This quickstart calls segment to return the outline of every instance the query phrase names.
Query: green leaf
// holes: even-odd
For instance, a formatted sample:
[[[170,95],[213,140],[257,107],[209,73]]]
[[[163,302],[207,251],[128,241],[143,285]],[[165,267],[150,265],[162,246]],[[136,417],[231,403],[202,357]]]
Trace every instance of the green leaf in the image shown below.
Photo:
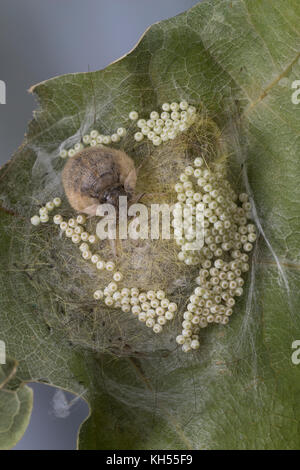
[[[0,366],[0,450],[7,450],[14,446],[20,439],[23,435],[28,425],[32,409],[33,395],[32,389],[26,386],[22,386],[16,389],[10,389],[10,381],[14,378],[17,368],[16,361],[8,360],[5,365]]]
[[[49,383],[80,394],[90,405],[91,415],[81,427],[78,448],[86,449],[298,449],[300,445],[300,368],[291,361],[293,340],[300,339],[299,304],[300,300],[299,241],[300,226],[299,107],[291,102],[292,83],[300,77],[300,40],[299,29],[300,5],[297,0],[207,0],[179,16],[152,26],[131,53],[102,71],[58,77],[35,86],[33,90],[40,103],[22,147],[0,173],[1,229],[1,262],[0,339],[6,342],[9,355],[19,362],[15,386],[31,380]],[[255,218],[260,231],[245,295],[238,304],[228,327],[214,326],[201,332],[201,350],[185,357],[175,346],[174,339],[177,323],[162,337],[153,339],[151,334],[124,315],[119,320],[125,333],[118,346],[118,336],[108,313],[96,311],[90,293],[82,289],[84,275],[96,282],[93,276],[57,236],[54,228],[32,228],[28,222],[38,205],[56,194],[61,194],[59,148],[62,142],[73,143],[91,128],[112,132],[121,125],[128,127],[128,112],[133,109],[142,110],[145,115],[165,102],[184,98],[198,106],[200,102],[222,129],[230,151],[233,184],[242,165],[243,183],[252,195],[256,208]],[[136,161],[142,158],[138,148],[131,148]],[[3,447],[13,444],[9,435]],[[63,213],[70,214],[70,208],[64,204]],[[78,267],[70,273],[69,263]],[[110,331],[101,322],[108,320]],[[7,409],[15,407],[7,400]]]

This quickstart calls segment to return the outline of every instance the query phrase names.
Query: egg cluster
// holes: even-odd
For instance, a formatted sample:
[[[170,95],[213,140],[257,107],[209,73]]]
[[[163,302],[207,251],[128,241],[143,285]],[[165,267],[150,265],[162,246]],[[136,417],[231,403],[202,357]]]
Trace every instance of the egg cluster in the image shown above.
[[[131,111],[128,116],[131,121],[136,121],[137,126],[140,130],[134,134],[135,141],[140,142],[145,138],[151,141],[153,145],[158,146],[165,142],[175,139],[179,133],[187,131],[191,125],[195,122],[196,116],[196,108],[192,106],[186,101],[182,101],[179,103],[175,102],[169,103],[165,103],[161,106],[162,111],[160,114],[156,111],[151,112],[148,119],[139,119],[139,114],[135,111]],[[87,146],[108,145],[119,142],[122,138],[126,136],[127,130],[123,127],[119,127],[116,132],[111,135],[106,135],[100,134],[95,128],[88,134],[84,135],[81,141],[68,150],[64,148],[60,150],[60,158],[72,157]]]
[[[86,221],[85,215],[78,215],[76,219],[72,218],[69,219],[68,222],[64,221],[62,215],[58,214],[53,217],[53,222],[57,225],[59,225],[62,232],[64,232],[66,237],[71,239],[73,243],[78,244],[81,242],[88,242],[93,245],[96,241],[96,236],[88,233],[85,229],[83,225]]]
[[[185,353],[200,348],[199,335],[200,329],[207,327],[210,323],[227,324],[232,313],[236,297],[242,296],[244,281],[243,276],[249,269],[249,254],[257,237],[255,225],[251,224],[251,205],[247,194],[243,193],[237,196],[227,179],[225,166],[220,164],[210,168],[202,157],[197,157],[192,165],[187,166],[174,187],[177,197],[177,202],[174,206],[172,223],[175,241],[180,248],[177,259],[189,266],[199,266],[199,271],[195,281],[196,286],[187,303],[186,310],[183,314],[182,331],[175,339]],[[53,221],[70,240],[78,246],[84,259],[92,263],[97,270],[112,272],[112,278],[108,285],[95,291],[93,295],[95,300],[100,300],[110,307],[119,308],[126,313],[131,313],[139,320],[156,333],[160,333],[167,322],[173,320],[178,305],[168,300],[163,290],[140,291],[137,287],[124,287],[124,276],[117,270],[114,260],[103,261],[97,253],[92,252],[91,247],[97,240],[96,236],[87,232],[85,228],[86,217],[79,214],[76,219],[63,220],[62,215],[58,214],[53,217]],[[156,146],[173,139],[181,132],[187,131],[196,120],[196,108],[189,105],[187,101],[163,103],[161,115],[155,111],[150,112],[149,119],[139,119],[139,114],[135,111],[129,112],[129,119],[135,123],[139,129],[134,135],[135,141],[140,142],[147,138]],[[97,130],[93,130],[71,149],[61,151],[61,158],[72,157],[86,146],[107,145],[119,142],[127,133],[126,128],[118,128],[116,133],[111,135],[101,135]],[[39,210],[39,214],[31,217],[31,224],[36,225],[49,221],[49,212],[61,205],[61,200],[56,197]]]
[[[181,101],[180,103],[174,102],[170,104],[165,102],[162,106],[162,111],[160,115],[156,110],[151,112],[148,119],[139,119],[139,115],[136,111],[132,111],[129,115],[130,119],[137,122],[137,127],[141,129],[135,133],[134,137],[137,142],[141,142],[145,138],[151,141],[153,145],[158,146],[170,140],[175,139],[177,135],[181,132],[187,131],[191,125],[195,122],[196,114],[196,109],[194,106],[190,106],[187,101]]]
[[[198,157],[194,162],[194,166],[187,166],[180,176],[180,181],[175,186],[178,201],[175,205],[173,213],[173,224],[176,243],[181,247],[177,257],[188,265],[200,265],[199,275],[196,279],[197,286],[189,299],[186,310],[183,315],[182,332],[176,339],[177,343],[181,345],[184,352],[199,348],[199,342],[198,335],[201,328],[205,328],[211,323],[227,324],[237,297],[242,296],[244,280],[241,276],[249,270],[249,254],[256,239],[256,227],[247,220],[251,218],[251,206],[247,193],[241,193],[238,198],[226,178],[224,167],[211,171],[202,158]],[[202,230],[203,236],[201,249],[191,250],[191,243],[195,241],[197,231]],[[181,214],[185,215],[183,224]]]
[[[84,259],[89,261],[94,264],[97,270],[101,271],[105,270],[112,273],[112,280],[103,290],[99,289],[94,292],[93,296],[95,300],[101,300],[108,306],[114,308],[119,308],[126,313],[130,312],[148,327],[152,329],[155,333],[161,333],[164,325],[169,321],[173,320],[177,307],[176,303],[169,301],[166,297],[164,290],[150,290],[146,292],[142,291],[134,287],[130,288],[126,287],[120,288],[118,283],[123,280],[123,276],[121,272],[117,271],[114,261],[103,261],[98,254],[93,254],[89,244],[94,244],[96,241],[96,236],[90,234],[86,231],[84,226],[86,219],[84,215],[78,215],[76,219],[72,218],[65,222],[60,213],[53,216],[53,222],[60,227],[60,229],[74,244],[78,245]],[[37,225],[33,220],[36,216],[31,219],[32,224]]]
[[[87,146],[93,147],[99,145],[109,145],[113,143],[117,143],[125,136],[127,132],[125,128],[119,127],[116,132],[111,135],[104,135],[100,134],[97,130],[93,129],[90,133],[83,136],[82,141],[77,143],[71,148],[69,150],[63,149],[60,152],[60,158],[73,157],[77,153]]]
[[[156,333],[161,333],[164,325],[169,321],[173,320],[177,307],[175,303],[168,300],[163,290],[151,290],[144,292],[135,287],[131,288],[123,287],[122,289],[118,289],[116,275],[119,277],[121,273],[115,273],[113,277],[114,281],[109,283],[103,291],[99,290],[95,291],[94,296],[95,299],[103,299],[106,305],[116,308],[121,308],[123,312],[130,312],[148,327],[152,329]]]
[[[45,223],[49,221],[49,212],[51,212],[55,207],[59,207],[61,204],[61,200],[59,197],[55,197],[52,201],[48,201],[45,205],[39,209],[39,215],[34,215],[31,219],[31,223],[36,226],[38,226],[41,222]]]

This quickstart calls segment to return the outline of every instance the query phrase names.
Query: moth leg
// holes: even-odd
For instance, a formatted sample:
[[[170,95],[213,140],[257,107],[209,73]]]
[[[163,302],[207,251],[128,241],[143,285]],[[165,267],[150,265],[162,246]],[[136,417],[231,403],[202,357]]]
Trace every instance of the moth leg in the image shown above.
[[[99,205],[100,204],[94,204],[89,206],[88,206],[84,208],[81,212],[82,212],[90,216],[96,216],[97,214],[97,209]]]
[[[139,203],[140,201],[147,193],[142,193],[138,195],[134,198],[133,197],[132,204],[134,204]]]
[[[131,193],[133,192],[136,185],[137,178],[137,174],[135,169],[134,169],[130,171],[130,172],[127,176],[124,182],[124,188],[126,192]]]

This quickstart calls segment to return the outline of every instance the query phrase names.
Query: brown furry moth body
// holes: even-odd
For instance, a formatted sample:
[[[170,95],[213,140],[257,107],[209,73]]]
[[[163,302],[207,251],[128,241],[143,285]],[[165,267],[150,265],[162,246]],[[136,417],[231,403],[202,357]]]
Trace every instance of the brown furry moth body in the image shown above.
[[[127,154],[122,151],[106,147],[92,147],[83,150],[73,157],[69,159],[64,168],[62,175],[62,180],[65,192],[70,204],[76,211],[85,213],[92,216],[95,215],[98,205],[108,203],[118,208],[119,196],[126,196],[131,200],[136,185],[137,175],[133,161]]]

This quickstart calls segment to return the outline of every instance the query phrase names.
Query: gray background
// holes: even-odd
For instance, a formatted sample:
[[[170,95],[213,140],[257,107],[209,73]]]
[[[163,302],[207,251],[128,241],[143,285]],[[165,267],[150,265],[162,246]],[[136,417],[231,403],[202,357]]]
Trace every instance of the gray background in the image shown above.
[[[0,80],[6,81],[7,91],[7,101],[5,105],[0,105],[0,165],[6,162],[21,143],[35,105],[33,97],[26,92],[31,85],[60,74],[101,69],[127,52],[134,46],[147,27],[155,22],[175,15],[195,5],[199,0],[1,0],[0,31]],[[14,449],[75,449],[78,426],[87,415],[87,405],[81,400],[71,401],[75,398],[70,394],[64,394],[46,385],[32,384],[34,391],[34,408],[30,424],[24,436]]]

